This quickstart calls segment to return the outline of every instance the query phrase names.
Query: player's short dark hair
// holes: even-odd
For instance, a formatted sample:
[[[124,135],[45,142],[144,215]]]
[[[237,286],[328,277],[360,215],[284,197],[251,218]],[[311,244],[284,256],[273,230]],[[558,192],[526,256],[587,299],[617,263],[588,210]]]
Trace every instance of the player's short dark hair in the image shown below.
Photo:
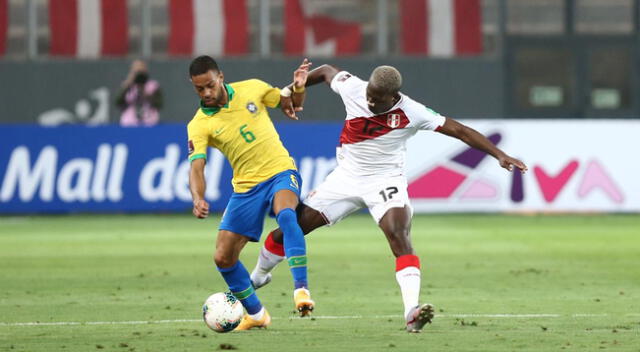
[[[193,59],[189,67],[189,73],[191,77],[200,75],[206,73],[211,70],[215,72],[219,72],[219,68],[215,60],[211,57],[206,55],[202,55],[197,57]]]
[[[394,67],[385,65],[376,67],[370,76],[369,83],[373,85],[384,92],[388,94],[397,94],[402,86],[402,77],[399,71]]]

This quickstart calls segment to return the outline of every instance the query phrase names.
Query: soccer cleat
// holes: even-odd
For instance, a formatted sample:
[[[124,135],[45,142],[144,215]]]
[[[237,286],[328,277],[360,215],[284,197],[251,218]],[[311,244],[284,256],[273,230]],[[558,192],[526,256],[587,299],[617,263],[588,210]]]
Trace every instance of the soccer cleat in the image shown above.
[[[270,273],[268,273],[265,277],[264,281],[260,282],[262,283],[256,283],[251,277],[251,283],[255,290],[256,290],[266,285],[271,282],[272,278],[272,274]]]
[[[407,317],[407,321],[406,326],[407,332],[414,333],[420,332],[425,324],[431,323],[434,317],[434,307],[430,304],[423,304],[415,307],[410,311]]]
[[[265,310],[263,318],[257,321],[257,320],[252,319],[250,315],[246,314],[243,316],[242,320],[239,325],[234,330],[248,330],[254,328],[267,328],[271,322],[271,318],[266,308]]]
[[[301,288],[294,290],[294,301],[296,309],[299,313],[301,317],[309,316],[312,311],[313,311],[315,303],[310,297],[310,293],[308,289],[304,288]]]

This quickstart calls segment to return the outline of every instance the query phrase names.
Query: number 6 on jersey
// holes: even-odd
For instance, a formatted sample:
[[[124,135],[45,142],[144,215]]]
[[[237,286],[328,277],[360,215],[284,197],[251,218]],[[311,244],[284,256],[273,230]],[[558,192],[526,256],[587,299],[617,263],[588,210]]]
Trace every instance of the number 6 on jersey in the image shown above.
[[[253,142],[256,138],[254,134],[250,131],[246,131],[245,133],[244,129],[248,126],[247,125],[246,123],[239,128],[240,133],[246,142],[249,143]]]

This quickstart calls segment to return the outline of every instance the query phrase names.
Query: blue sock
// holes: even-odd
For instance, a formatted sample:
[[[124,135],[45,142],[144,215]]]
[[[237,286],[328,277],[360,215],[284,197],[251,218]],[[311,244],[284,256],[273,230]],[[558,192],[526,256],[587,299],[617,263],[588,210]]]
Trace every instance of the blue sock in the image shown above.
[[[249,274],[246,269],[239,260],[236,264],[228,268],[217,268],[222,275],[233,295],[239,299],[249,314],[256,314],[261,310],[262,306],[257,296],[251,283]]]
[[[308,288],[307,277],[307,261],[305,240],[303,232],[297,222],[296,212],[290,208],[285,208],[277,215],[276,219],[279,226],[283,233],[284,250],[286,255],[293,278],[295,288]]]

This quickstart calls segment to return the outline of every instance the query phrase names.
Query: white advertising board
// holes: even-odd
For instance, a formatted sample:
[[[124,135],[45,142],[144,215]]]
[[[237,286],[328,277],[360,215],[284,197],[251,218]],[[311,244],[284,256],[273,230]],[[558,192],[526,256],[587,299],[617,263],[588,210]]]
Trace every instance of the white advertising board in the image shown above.
[[[472,149],[460,141],[438,133],[420,132],[408,141],[406,170],[409,183],[409,192],[415,212],[491,212],[495,211],[518,212],[640,212],[640,159],[636,153],[640,153],[640,120],[468,120],[462,122],[489,137],[505,152],[524,161],[530,169],[525,174],[511,173],[500,167],[496,159]]]

